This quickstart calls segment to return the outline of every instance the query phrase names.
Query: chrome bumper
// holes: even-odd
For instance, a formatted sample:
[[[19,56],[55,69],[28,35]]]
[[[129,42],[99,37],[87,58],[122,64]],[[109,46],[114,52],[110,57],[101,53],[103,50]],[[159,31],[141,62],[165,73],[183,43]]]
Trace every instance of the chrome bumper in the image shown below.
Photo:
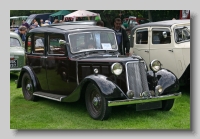
[[[171,99],[175,99],[179,97],[181,97],[182,93],[180,91],[179,93],[169,94],[170,95],[165,95],[154,97],[148,97],[136,98],[130,99],[120,100],[112,101],[108,101],[108,106],[114,106],[125,105],[136,104],[141,103],[152,102],[166,100]]]

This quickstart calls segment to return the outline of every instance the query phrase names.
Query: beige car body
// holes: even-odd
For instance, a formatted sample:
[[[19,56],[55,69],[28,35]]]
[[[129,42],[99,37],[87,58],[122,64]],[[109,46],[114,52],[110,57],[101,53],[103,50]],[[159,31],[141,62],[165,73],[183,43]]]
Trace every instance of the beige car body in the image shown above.
[[[131,42],[131,46],[134,46],[130,49],[130,53],[133,53],[142,57],[146,62],[147,63],[151,62],[154,59],[158,59],[162,63],[162,67],[168,69],[174,73],[177,77],[179,79],[181,78],[188,66],[189,68],[190,66],[190,40],[188,41],[181,42],[177,43],[175,40],[175,34],[174,29],[180,27],[185,27],[189,26],[190,28],[190,20],[181,20],[176,22],[174,21],[165,21],[168,22],[173,22],[170,27],[169,25],[166,26],[161,24],[164,23],[165,25],[164,21],[151,23],[150,24],[148,23],[144,26],[138,26],[133,29],[131,33],[132,40]],[[152,30],[157,28],[158,29],[167,29],[170,31],[171,43],[165,44],[153,44],[152,41]],[[146,44],[137,44],[136,41],[136,32],[142,29],[147,29],[148,31],[148,43]],[[155,23],[157,25],[151,26],[151,25]],[[158,26],[160,22],[161,26]]]

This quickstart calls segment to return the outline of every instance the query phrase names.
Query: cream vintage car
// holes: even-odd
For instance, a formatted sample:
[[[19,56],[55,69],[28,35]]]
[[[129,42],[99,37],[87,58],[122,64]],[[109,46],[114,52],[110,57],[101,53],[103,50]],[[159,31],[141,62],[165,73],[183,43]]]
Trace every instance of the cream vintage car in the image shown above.
[[[188,20],[170,20],[155,22],[148,23],[134,27],[131,31],[131,35],[130,40],[131,46],[130,53],[133,53],[140,56],[148,63],[154,59],[158,59],[162,64],[162,67],[168,69],[174,73],[177,77],[182,85],[186,84],[184,83],[189,83],[190,75],[190,29],[187,27],[190,27],[190,20],[186,19]]]

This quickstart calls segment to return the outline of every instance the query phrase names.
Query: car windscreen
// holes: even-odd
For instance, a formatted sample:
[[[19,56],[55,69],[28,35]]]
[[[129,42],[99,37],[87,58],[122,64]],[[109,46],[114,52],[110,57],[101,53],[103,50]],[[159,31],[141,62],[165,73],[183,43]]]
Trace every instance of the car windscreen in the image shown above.
[[[73,53],[83,52],[85,51],[102,50],[117,50],[118,48],[115,35],[114,32],[108,31],[91,31],[89,32],[81,32],[77,33],[69,34],[69,41],[72,54]]]
[[[21,45],[18,39],[14,38],[11,38],[10,36],[10,46],[13,47],[17,46],[20,47]]]
[[[174,29],[176,30],[174,31],[175,35],[175,42],[179,43],[187,41],[190,41],[190,32],[188,28],[186,27],[179,27]]]

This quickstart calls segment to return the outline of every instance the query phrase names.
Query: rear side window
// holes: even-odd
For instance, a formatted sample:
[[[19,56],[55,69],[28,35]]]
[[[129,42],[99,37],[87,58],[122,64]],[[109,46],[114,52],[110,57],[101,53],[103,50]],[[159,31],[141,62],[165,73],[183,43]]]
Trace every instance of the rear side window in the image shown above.
[[[44,45],[45,43],[44,34],[35,34],[34,37],[34,41],[33,52],[36,53],[43,54],[44,52]]]
[[[59,44],[60,39],[61,40],[65,40],[65,38],[63,34],[50,34],[49,37],[48,53],[49,54],[58,54],[62,55],[65,54],[66,48],[67,47],[63,44]]]
[[[139,29],[141,30],[137,30],[136,33],[136,44],[148,44],[148,29]]]
[[[162,28],[164,29],[160,28],[161,29],[157,28],[153,28],[152,31],[152,44],[167,44],[171,43],[171,38],[169,29],[166,29]]]
[[[20,47],[21,45],[18,39],[14,38],[10,38],[10,46],[13,47],[17,46]]]

